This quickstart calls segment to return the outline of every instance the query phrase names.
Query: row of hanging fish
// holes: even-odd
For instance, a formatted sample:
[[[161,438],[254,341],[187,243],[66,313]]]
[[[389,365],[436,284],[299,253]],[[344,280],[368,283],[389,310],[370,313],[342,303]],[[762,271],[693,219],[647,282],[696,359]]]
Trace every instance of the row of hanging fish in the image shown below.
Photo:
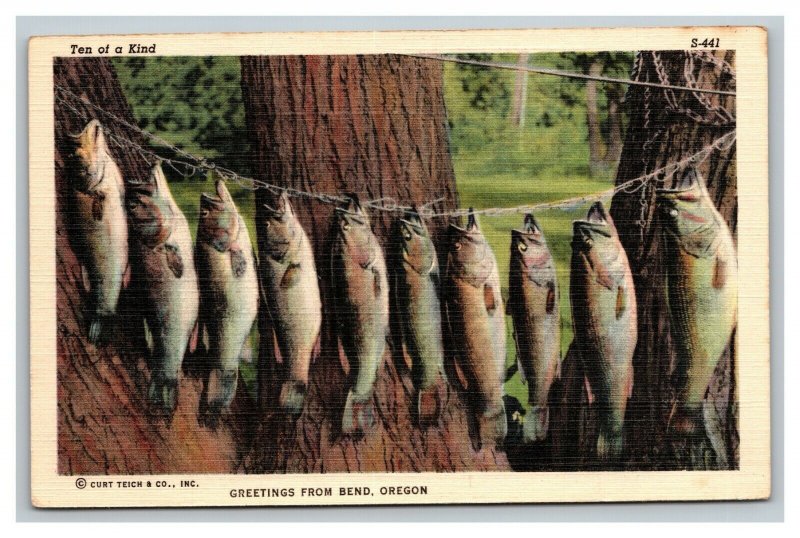
[[[322,322],[322,308],[312,246],[284,193],[274,207],[264,206],[265,248],[257,262],[247,228],[223,182],[217,181],[215,195],[201,194],[197,241],[193,248],[188,223],[173,199],[163,173],[157,164],[148,183],[130,184],[127,197],[120,172],[110,155],[99,122],[92,121],[78,138],[79,177],[75,181],[84,281],[91,294],[87,311],[89,340],[100,339],[131,271],[145,292],[141,306],[151,339],[149,401],[156,407],[171,414],[177,402],[178,377],[185,354],[203,345],[208,373],[204,406],[212,415],[229,406],[235,394],[240,360],[259,307],[259,289],[272,322],[286,378],[279,395],[279,405],[293,416],[301,412]],[[559,292],[555,266],[541,227],[532,214],[526,215],[521,229],[512,230],[508,301],[504,308],[497,260],[471,211],[465,227],[450,224],[445,269],[441,278],[436,251],[423,220],[412,211],[397,221],[394,231],[400,265],[391,284],[401,320],[403,344],[411,359],[416,389],[416,411],[420,424],[435,423],[443,407],[445,337],[454,355],[458,381],[466,391],[481,440],[503,440],[507,426],[503,397],[506,374],[505,314],[511,317],[519,371],[528,388],[530,410],[524,424],[524,439],[529,442],[545,440],[549,422],[548,397],[561,366]],[[700,413],[707,386],[736,324],[736,256],[731,233],[696,174],[691,170],[674,190],[658,190],[656,203],[666,223],[668,301],[681,378],[676,417]],[[632,273],[612,219],[599,201],[591,207],[585,219],[574,222],[569,293],[575,333],[573,347],[584,367],[587,397],[599,412],[598,458],[609,460],[620,456],[626,407],[633,388],[633,358],[637,340],[637,308]],[[331,256],[336,324],[351,379],[341,422],[343,433],[369,430],[375,423],[372,394],[389,335],[389,276],[382,246],[372,231],[369,218],[354,197],[347,206],[337,208]],[[133,249],[129,257],[126,212],[129,218]]]

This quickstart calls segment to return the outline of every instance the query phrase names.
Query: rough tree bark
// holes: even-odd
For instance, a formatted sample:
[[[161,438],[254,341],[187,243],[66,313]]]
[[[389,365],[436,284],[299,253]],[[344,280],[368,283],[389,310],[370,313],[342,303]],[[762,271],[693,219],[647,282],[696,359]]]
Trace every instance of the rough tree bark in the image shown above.
[[[447,126],[442,89],[442,67],[435,62],[388,55],[372,56],[242,57],[242,88],[256,177],[272,183],[318,193],[357,193],[363,200],[390,197],[400,204],[422,204],[439,199],[436,209],[455,208],[457,204],[453,172],[448,151]],[[413,394],[410,374],[397,339],[397,319],[392,319],[392,338],[375,384],[376,428],[362,437],[343,436],[338,433],[347,388],[333,325],[330,281],[330,205],[295,198],[291,201],[313,243],[321,287],[324,320],[320,354],[313,363],[305,407],[296,424],[275,410],[276,392],[281,373],[275,362],[273,339],[261,337],[260,398],[263,406],[254,426],[253,444],[242,464],[247,472],[421,471],[500,470],[509,468],[504,454],[489,446],[475,454],[470,445],[462,396],[450,388],[441,424],[423,431],[412,420]],[[389,214],[372,212],[373,229],[386,250],[392,222]],[[267,190],[256,191],[258,242],[263,244],[262,203],[273,203]],[[445,222],[437,220],[428,223],[441,256]],[[260,316],[260,334],[270,334],[269,317]]]
[[[627,409],[623,467],[630,469],[719,469],[707,438],[683,438],[670,432],[666,424],[676,396],[672,375],[675,358],[664,294],[665,278],[661,227],[654,217],[655,186],[652,182],[636,193],[618,192],[613,199],[611,211],[629,259],[635,282],[638,307],[638,343],[634,361],[635,376],[633,394]],[[735,128],[735,97],[664,90],[631,85],[627,98],[630,120],[617,178],[619,184],[691,155]],[[592,467],[596,427],[593,411],[587,408],[580,365],[568,354],[562,368],[564,384],[553,393],[559,407],[554,427],[553,458],[568,463],[569,468]],[[680,51],[658,52],[643,51],[637,56],[634,75],[638,80],[722,90],[735,90],[734,52],[693,53]],[[727,446],[729,467],[738,467],[738,437],[733,344],[720,361],[706,398],[713,398]],[[734,145],[721,151],[715,151],[698,167],[718,208],[735,234],[737,212],[735,150]],[[674,177],[661,177],[663,186],[671,187]]]
[[[605,168],[612,169],[618,162],[624,145],[622,112],[623,100],[623,93],[618,85],[614,84],[607,84],[605,91],[608,104],[608,141],[605,155],[603,159]]]
[[[57,90],[56,95],[67,100],[77,111],[55,100],[55,172],[57,203],[56,226],[57,314],[58,471],[64,474],[118,474],[204,471],[209,472],[229,472],[233,467],[235,446],[227,430],[215,432],[199,427],[196,420],[200,382],[189,378],[181,381],[181,396],[174,420],[169,424],[151,418],[145,406],[146,372],[142,348],[130,343],[139,341],[128,329],[132,326],[126,322],[120,323],[110,344],[96,347],[88,342],[83,314],[84,297],[82,292],[80,268],[69,223],[72,198],[70,186],[71,160],[75,147],[71,135],[82,131],[89,119],[95,118],[119,134],[138,141],[136,134],[113,122],[90,106],[78,102]],[[129,122],[135,123],[110,61],[100,58],[56,59],[54,66],[54,83]],[[149,172],[148,165],[138,153],[127,148],[111,144],[112,153],[126,181],[147,181]],[[136,318],[135,299],[130,288],[120,299],[120,317],[132,322]]]

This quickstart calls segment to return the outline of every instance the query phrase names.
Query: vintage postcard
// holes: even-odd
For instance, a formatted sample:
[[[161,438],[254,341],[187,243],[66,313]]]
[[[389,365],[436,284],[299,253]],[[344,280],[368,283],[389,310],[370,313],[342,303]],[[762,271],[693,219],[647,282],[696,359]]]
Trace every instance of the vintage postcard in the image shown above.
[[[30,209],[32,502],[36,507],[350,505],[760,499],[770,496],[767,105],[767,34],[756,26],[407,32],[46,36],[30,40]]]

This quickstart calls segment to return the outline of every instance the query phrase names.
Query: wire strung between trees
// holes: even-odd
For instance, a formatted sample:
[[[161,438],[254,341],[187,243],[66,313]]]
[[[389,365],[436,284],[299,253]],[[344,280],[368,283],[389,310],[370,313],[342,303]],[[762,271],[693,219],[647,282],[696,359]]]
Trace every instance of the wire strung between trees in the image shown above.
[[[347,203],[349,198],[331,194],[305,191],[271,184],[261,180],[240,175],[234,171],[217,165],[204,157],[192,154],[94,104],[60,85],[56,85],[56,100],[85,121],[92,121],[93,116],[78,108],[71,100],[91,108],[114,124],[124,127],[140,135],[145,139],[180,156],[176,158],[165,157],[134,141],[127,135],[105,129],[106,138],[119,147],[129,149],[139,154],[144,161],[151,165],[158,163],[169,166],[184,177],[191,177],[201,171],[214,173],[224,180],[238,185],[249,190],[265,189],[277,195],[284,193],[297,198],[302,198],[339,206]],[[667,164],[646,174],[625,181],[605,191],[548,202],[515,206],[478,209],[459,209],[435,212],[433,206],[443,201],[442,197],[419,206],[407,206],[399,204],[391,196],[360,202],[361,206],[380,211],[401,214],[412,211],[427,219],[464,217],[470,213],[488,216],[497,216],[526,213],[548,209],[570,210],[582,204],[611,197],[619,192],[635,193],[651,182],[662,183],[671,178],[675,172],[703,161],[714,151],[729,149],[735,141],[737,135],[733,129],[696,152],[678,161]]]
[[[592,80],[596,81],[629,85],[634,85],[689,92],[731,96],[736,96],[736,92],[723,90],[690,87],[661,83],[633,80],[629,79],[590,75],[551,68],[516,64],[484,61],[465,59],[452,56],[429,54],[404,54],[404,56],[468,65],[527,72],[582,80]]]

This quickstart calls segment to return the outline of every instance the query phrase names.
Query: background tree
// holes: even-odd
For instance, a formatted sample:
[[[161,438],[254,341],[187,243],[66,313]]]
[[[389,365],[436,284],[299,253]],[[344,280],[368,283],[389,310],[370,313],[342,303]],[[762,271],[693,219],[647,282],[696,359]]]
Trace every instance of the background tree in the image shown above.
[[[585,85],[586,120],[588,134],[589,162],[589,170],[592,176],[599,176],[616,165],[622,148],[622,102],[623,92],[620,85],[592,80],[586,80]],[[629,53],[621,52],[600,52],[598,53],[562,53],[562,58],[566,61],[564,67],[568,69],[575,69],[594,77],[604,76],[618,78],[626,78],[631,64],[631,57]]]
[[[242,88],[256,176],[267,182],[310,192],[333,193],[354,192],[365,200],[389,197],[402,205],[425,204],[437,199],[436,209],[456,208],[457,200],[453,171],[449,156],[442,84],[442,67],[438,62],[391,55],[366,56],[242,57]],[[499,470],[508,468],[504,454],[487,446],[477,454],[471,450],[462,395],[450,387],[441,426],[420,430],[411,415],[415,402],[408,363],[398,339],[396,309],[392,309],[392,338],[379,371],[373,400],[377,410],[377,427],[360,438],[339,435],[343,406],[348,387],[340,361],[334,322],[336,312],[331,300],[330,253],[332,206],[314,201],[294,199],[294,207],[313,244],[323,299],[323,330],[320,354],[313,367],[304,412],[295,424],[273,408],[282,372],[275,364],[273,339],[263,336],[260,352],[262,413],[252,450],[245,461],[245,468],[254,471],[422,471]],[[393,265],[390,233],[393,217],[385,213],[372,212],[373,228],[389,257],[390,277]],[[268,190],[256,191],[256,222],[259,244],[263,243],[261,222],[264,203],[275,204]],[[440,256],[444,251],[445,222],[438,220],[428,223]],[[262,335],[270,334],[269,318],[262,314],[259,327]]]
[[[207,57],[157,57],[151,58],[121,57],[112,59],[123,91],[129,99],[138,125],[151,132],[155,132],[182,149],[203,155],[226,167],[236,170],[245,175],[250,173],[248,148],[241,134],[245,128],[241,92],[238,58],[229,56]]]
[[[632,469],[712,469],[720,466],[705,436],[687,438],[671,432],[667,426],[676,391],[673,369],[675,358],[665,297],[666,277],[661,225],[654,217],[655,184],[649,183],[636,193],[618,192],[613,199],[611,211],[630,261],[635,283],[638,308],[638,342],[634,359],[635,384],[626,417],[625,467]],[[617,177],[618,184],[686,158],[735,128],[735,97],[629,86],[627,98],[630,120]],[[644,51],[637,54],[633,79],[652,82],[731,91],[735,89],[734,52],[718,51],[707,53],[677,51],[663,52]],[[569,354],[562,366],[564,384],[554,396],[561,406],[554,430],[553,459],[570,462],[575,467],[592,466],[597,417],[587,407],[580,366]],[[732,345],[720,361],[707,395],[715,404],[717,424],[726,442],[728,466],[738,467],[738,416],[735,398],[735,356]],[[737,206],[735,145],[712,153],[698,168],[705,180],[713,200],[735,235]],[[669,189],[676,178],[661,177],[659,182]]]

